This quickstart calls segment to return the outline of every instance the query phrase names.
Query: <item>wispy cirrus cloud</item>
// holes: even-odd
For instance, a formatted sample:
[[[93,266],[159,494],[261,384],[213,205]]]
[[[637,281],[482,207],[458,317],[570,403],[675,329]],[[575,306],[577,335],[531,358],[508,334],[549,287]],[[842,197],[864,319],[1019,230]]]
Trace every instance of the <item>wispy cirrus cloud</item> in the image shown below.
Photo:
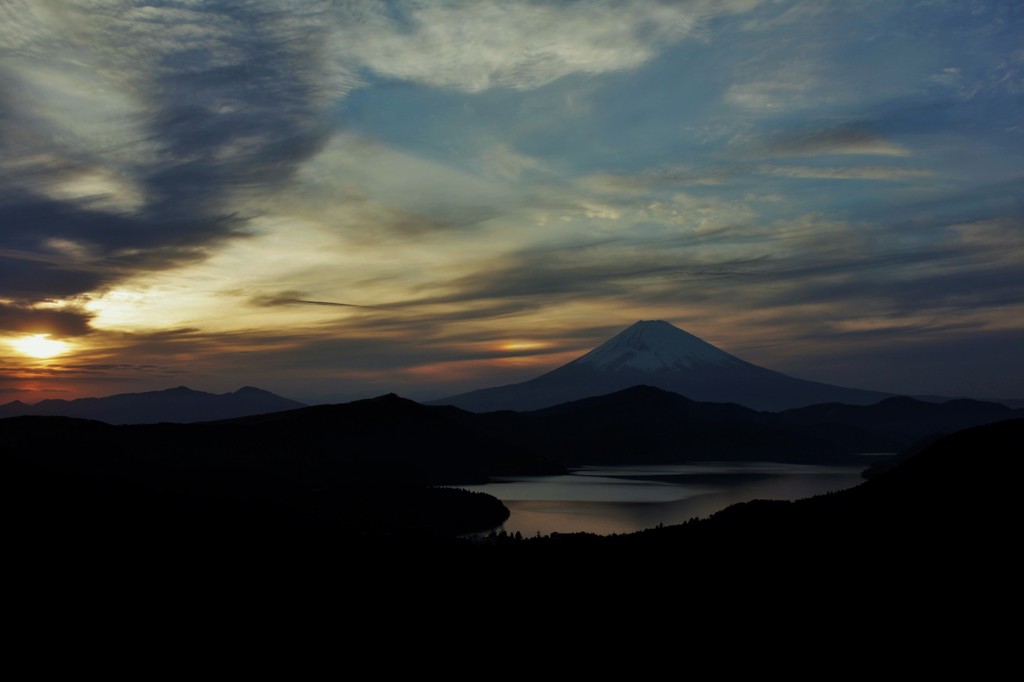
[[[346,308],[373,308],[373,306],[367,306],[358,304],[335,301],[313,300],[300,292],[292,291],[277,293],[278,294],[256,296],[252,299],[252,303],[257,306],[270,307],[286,305],[307,305]]]
[[[756,168],[759,173],[783,177],[805,179],[850,180],[891,181],[904,181],[935,176],[934,171],[928,169],[879,166],[827,167],[780,165],[763,165]]]
[[[800,65],[783,69],[783,74],[760,80],[753,80],[734,84],[725,92],[724,101],[742,109],[761,114],[779,114],[820,104],[822,98],[832,96],[818,93],[820,79],[805,66]]]
[[[496,86],[523,90],[539,87],[571,74],[600,74],[634,69],[655,57],[663,48],[690,37],[702,37],[705,22],[717,16],[747,12],[759,4],[757,0],[694,1],[683,3],[665,3],[649,0],[630,3],[627,12],[615,2],[551,3],[485,1],[453,4],[365,5],[357,22],[343,21],[334,35],[342,50],[368,69],[381,76],[476,93]]]

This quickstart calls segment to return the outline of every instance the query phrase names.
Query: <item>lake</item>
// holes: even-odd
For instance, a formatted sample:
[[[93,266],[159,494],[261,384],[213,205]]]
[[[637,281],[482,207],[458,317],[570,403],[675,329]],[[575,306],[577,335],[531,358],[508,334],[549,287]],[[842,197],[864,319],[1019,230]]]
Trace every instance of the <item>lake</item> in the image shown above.
[[[524,536],[557,532],[589,532],[603,535],[633,532],[657,526],[682,523],[694,517],[705,517],[732,504],[757,499],[793,500],[852,487],[863,481],[860,474],[867,465],[849,466],[805,465],[759,462],[730,462],[632,466],[588,466],[576,468],[564,475],[533,477],[499,478],[488,484],[461,487],[490,494],[500,499],[512,513],[501,528],[511,533],[519,532]]]

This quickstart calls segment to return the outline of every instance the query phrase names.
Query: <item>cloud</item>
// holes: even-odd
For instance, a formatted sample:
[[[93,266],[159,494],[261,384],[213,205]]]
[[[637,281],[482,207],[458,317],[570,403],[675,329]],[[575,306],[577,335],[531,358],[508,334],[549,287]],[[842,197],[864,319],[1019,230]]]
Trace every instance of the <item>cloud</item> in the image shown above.
[[[785,38],[777,35],[761,36],[754,42],[751,56],[734,64],[732,82],[724,92],[722,100],[725,104],[747,118],[783,116],[800,110],[825,108],[849,96],[847,92],[835,87],[832,81],[835,68],[819,40],[807,33],[807,26],[792,27],[795,33]]]
[[[741,108],[764,113],[783,112],[808,106],[814,102],[809,95],[814,85],[805,78],[803,74],[794,74],[784,78],[738,83],[730,86],[724,96],[725,102]]]
[[[512,308],[521,311],[543,306],[551,306],[575,299],[599,299],[614,298],[642,301],[647,293],[665,280],[684,286],[708,280],[738,276],[764,256],[738,257],[725,255],[727,248],[716,254],[701,255],[692,249],[693,243],[690,239],[665,240],[658,244],[646,243],[579,243],[557,247],[526,249],[493,263],[482,269],[449,282],[439,283],[442,288],[451,289],[456,293],[418,299],[418,305],[507,300]]]
[[[152,373],[164,376],[172,376],[184,373],[183,370],[171,367],[153,364],[109,363],[85,363],[81,364],[65,364],[61,366],[64,370],[88,373],[125,372]]]
[[[911,154],[908,148],[894,143],[858,124],[847,124],[841,126],[779,136],[762,146],[761,152],[767,156],[788,157],[833,155],[875,155],[905,157]]]
[[[347,133],[339,133],[331,137],[319,152],[306,163],[279,195],[272,196],[266,210],[297,213],[323,222],[351,226],[350,233],[354,235],[361,233],[372,239],[389,238],[396,234],[407,236],[471,228],[514,207],[522,198],[506,181],[465,171],[457,167],[398,149],[368,137]]]
[[[272,307],[284,305],[308,305],[332,307],[353,308],[372,308],[375,306],[367,306],[355,304],[332,301],[312,300],[304,297],[300,292],[289,291],[273,295],[264,295],[255,297],[251,300],[254,305],[266,307]]]
[[[759,173],[781,177],[805,179],[892,181],[906,181],[935,175],[933,170],[879,166],[865,166],[841,168],[835,168],[800,166],[774,166],[764,165],[757,169]]]
[[[140,271],[165,268],[204,258],[219,242],[245,235],[247,215],[239,211],[245,195],[279,183],[319,150],[330,130],[330,107],[358,81],[331,54],[324,5],[315,1],[283,5],[253,2],[192,3],[185,0],[143,3],[102,0],[79,4],[13,0],[3,5],[0,37],[0,188],[0,291],[35,301],[92,291]],[[53,243],[76,244],[79,258],[51,259]]]
[[[0,328],[17,333],[77,334],[75,364],[25,369],[79,381],[138,381],[166,370],[188,372],[189,383],[217,376],[255,383],[250,371],[287,385],[408,382],[449,381],[445,367],[484,374],[506,359],[548,361],[602,339],[638,317],[664,317],[751,349],[779,338],[789,353],[803,353],[817,339],[881,340],[1018,323],[1021,295],[1017,108],[1023,61],[1009,22],[989,41],[994,14],[962,28],[972,9],[881,3],[865,8],[814,2],[388,2],[193,0],[5,0],[0,7]],[[541,350],[513,343],[541,338]]]
[[[91,331],[89,323],[92,315],[80,309],[60,309],[44,308],[0,302],[0,331],[37,334],[48,334],[61,337],[86,335]]]
[[[773,315],[794,315],[799,324],[809,329],[807,318],[812,310],[823,330],[844,333],[855,330],[894,334],[903,324],[917,325],[933,329],[964,324],[991,326],[996,319],[1012,319],[1009,309],[1019,308],[1024,285],[1017,263],[1024,254],[1020,220],[983,221],[966,225],[924,228],[921,234],[908,233],[907,225],[860,225],[821,221],[809,216],[787,228],[777,230],[772,257],[747,266],[743,279],[748,288],[739,294],[749,310],[773,311]]]
[[[536,88],[571,74],[600,74],[633,69],[650,60],[668,45],[702,34],[703,24],[715,16],[747,12],[758,4],[757,0],[696,0],[669,4],[648,0],[630,3],[626,12],[619,3],[604,1],[561,4],[484,0],[471,2],[410,4],[396,6],[364,4],[356,21],[343,21],[333,36],[339,50],[380,76],[472,92],[501,86],[521,90]]]
[[[998,62],[982,73],[965,73],[964,69],[956,66],[949,66],[941,69],[927,78],[926,83],[946,92],[951,92],[958,98],[966,101],[982,95],[989,97],[1002,94],[1013,96],[1024,93],[1024,49],[1006,49]],[[1015,34],[1009,38],[1010,44],[1015,46],[1018,36]]]
[[[741,26],[742,31],[757,32],[774,31],[794,25],[805,26],[816,17],[825,11],[826,7],[819,2],[794,2],[787,5],[782,5],[783,9],[774,15],[767,12],[760,16],[745,20]],[[777,8],[779,4],[773,3]]]

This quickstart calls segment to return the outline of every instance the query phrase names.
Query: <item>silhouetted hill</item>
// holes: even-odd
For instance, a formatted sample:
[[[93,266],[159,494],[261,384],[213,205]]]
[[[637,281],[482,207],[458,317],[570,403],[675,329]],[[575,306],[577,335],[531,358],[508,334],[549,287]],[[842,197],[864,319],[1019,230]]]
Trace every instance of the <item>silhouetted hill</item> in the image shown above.
[[[9,528],[5,539],[21,588],[77,584],[132,598],[148,586],[177,585],[205,596],[222,584],[236,585],[248,598],[271,589],[304,590],[314,601],[328,586],[375,600],[390,594],[448,594],[445,590],[546,589],[550,599],[562,593],[628,587],[657,588],[657,603],[722,602],[776,595],[786,604],[844,604],[851,599],[872,609],[906,608],[910,594],[928,600],[975,599],[1007,573],[1013,548],[1018,451],[1024,432],[1024,420],[1001,422],[944,437],[882,475],[851,490],[795,502],[756,501],[728,508],[706,520],[624,536],[563,535],[534,540],[503,539],[477,544],[438,537],[501,521],[507,511],[492,497],[423,486],[423,477],[442,472],[474,451],[484,460],[473,471],[487,470],[490,441],[475,440],[477,416],[490,429],[584,415],[587,405],[570,405],[517,422],[516,413],[473,416],[450,408],[431,408],[386,395],[379,399],[208,424],[121,426],[63,418],[23,417],[0,421],[0,497]],[[647,388],[629,392],[642,420],[657,409],[665,420],[715,409]],[[591,405],[598,420],[614,414],[617,395]],[[433,454],[451,452],[440,472],[432,470]],[[723,407],[755,421],[765,416]],[[218,571],[223,583],[209,583],[210,570]],[[419,471],[409,474],[404,467],[419,460]],[[401,446],[408,452],[386,453],[387,448]]]
[[[651,387],[640,387],[531,414],[509,412],[480,415],[445,406],[426,406],[392,395],[340,405],[321,405],[228,420],[188,424],[169,423],[114,426],[97,421],[58,417],[17,417],[0,420],[0,451],[15,506],[35,518],[47,517],[108,528],[128,526],[193,527],[203,519],[239,527],[315,522],[359,532],[420,528],[466,530],[497,525],[507,512],[500,505],[428,488],[432,485],[483,481],[494,475],[560,473],[564,463],[611,462],[629,463],[753,458],[787,461],[835,461],[851,452],[843,443],[805,437],[773,416],[734,405],[703,404]]]
[[[930,435],[949,433],[971,427],[1024,416],[1024,410],[1015,410],[998,403],[961,399],[951,400],[941,403],[927,402],[905,397],[888,398],[874,405],[862,406],[829,403],[779,412],[779,417],[792,425],[827,430],[839,427],[852,427],[868,431],[891,440],[902,448]]]
[[[521,443],[506,443],[475,423],[475,416],[452,408],[431,408],[390,395],[342,405],[306,407],[268,415],[193,424],[109,425],[101,422],[60,417],[17,417],[0,420],[0,446],[7,471],[34,472],[31,485],[8,477],[19,493],[18,499],[33,507],[37,497],[70,518],[96,511],[109,526],[113,508],[121,509],[122,523],[151,523],[155,514],[164,526],[176,519],[223,518],[264,519],[290,523],[300,520],[323,522],[351,530],[383,532],[389,529],[443,528],[451,532],[494,527],[508,512],[490,496],[476,497],[429,488],[433,484],[485,480],[493,474],[562,472],[562,468],[539,457]],[[43,495],[48,480],[55,482],[55,494]]]
[[[450,406],[423,405],[392,395],[340,405],[317,406],[202,425],[207,429],[228,432],[243,426],[258,440],[272,440],[281,434],[296,447],[321,447],[323,440],[359,451],[372,452],[378,462],[396,461],[413,471],[428,459],[436,475],[478,480],[489,475],[552,471],[553,464],[682,462],[711,459],[833,462],[844,456],[867,451],[896,450],[892,441],[852,426],[825,434],[807,433],[769,413],[758,412],[739,405],[700,403],[654,387],[638,386],[608,395],[585,399],[534,412],[502,412],[475,414]],[[488,465],[475,469],[482,460]]]
[[[193,390],[183,386],[166,390],[116,395],[100,398],[84,398],[72,400],[47,399],[31,405],[15,401],[0,406],[0,418],[18,416],[62,416],[98,420],[113,424],[141,424],[165,422],[185,423],[215,420],[286,410],[305,406],[303,404],[254,387],[244,387],[232,393],[214,394]]]
[[[427,487],[436,481],[477,480],[505,465],[501,447],[462,428],[443,414],[408,401],[387,397],[350,405],[296,410],[260,423],[230,422],[112,426],[101,422],[58,417],[19,417],[0,420],[0,443],[8,505],[13,505],[17,516],[53,531],[53,526],[104,528],[111,532],[128,533],[156,526],[164,530],[226,524],[249,533],[259,527],[309,523],[330,524],[336,531],[382,532],[416,529],[454,533],[495,526],[508,512],[494,497]]]
[[[999,541],[996,529],[1007,525],[1016,512],[1017,479],[1019,444],[1024,436],[1024,420],[1016,419],[968,429],[940,438],[889,471],[854,488],[806,500],[736,506],[719,513],[703,524],[708,532],[740,532],[754,535],[770,527],[776,540],[784,539],[796,545],[805,542],[851,552],[860,551],[882,560],[889,551],[904,556],[916,550],[964,552],[967,548]]]
[[[293,451],[329,451],[351,464],[380,468],[388,478],[399,470],[431,483],[479,481],[496,474],[549,473],[561,471],[560,467],[537,455],[538,450],[526,441],[508,441],[476,416],[455,408],[426,406],[390,393],[380,397],[337,405],[322,405],[201,425],[205,429],[223,439],[235,438],[239,434],[258,443],[276,443]]]
[[[12,488],[39,491],[49,476],[54,481],[78,481],[94,500],[134,500],[127,508],[145,509],[163,498],[170,507],[211,507],[248,516],[257,512],[271,518],[326,519],[355,528],[399,528],[417,517],[398,501],[418,498],[427,485],[487,480],[492,475],[559,472],[560,464],[680,462],[713,459],[752,459],[813,462],[838,461],[854,452],[845,440],[848,431],[830,439],[817,432],[808,435],[778,415],[753,411],[738,405],[701,403],[652,387],[636,387],[610,395],[591,398],[531,413],[472,414],[450,407],[426,406],[392,395],[340,405],[317,406],[217,422],[112,426],[101,422],[55,417],[22,417],[0,420],[0,448],[8,471],[32,471],[36,485],[20,486],[15,475],[8,483]],[[949,406],[921,404],[908,409],[953,409]],[[905,403],[886,401],[885,414]],[[49,496],[56,509],[65,505]],[[432,525],[425,514],[421,526]]]
[[[636,385],[649,385],[684,395],[698,401],[736,403],[760,410],[778,410],[826,402],[869,404],[890,396],[885,393],[837,386],[795,378],[744,361],[664,321],[639,321],[584,355],[539,377],[521,383],[482,389],[438,400],[433,404],[448,404],[476,412],[503,410],[535,410],[583,398],[611,393]]]
[[[545,443],[554,457],[573,464],[596,463],[617,464],[683,462],[705,460],[748,460],[802,462],[836,461],[843,456],[866,451],[884,451],[892,444],[888,440],[854,428],[832,433],[814,433],[792,426],[771,413],[760,412],[735,404],[697,402],[676,394],[649,386],[636,386],[616,393],[572,402],[522,415],[516,429],[520,432],[530,432],[537,441]]]
[[[315,406],[264,415],[192,424],[155,424],[112,426],[82,420],[30,417],[0,420],[0,438],[8,445],[46,453],[46,457],[73,464],[109,466],[115,472],[156,463],[173,462],[174,470],[205,469],[216,466],[252,470],[285,467],[293,477],[301,474],[319,485],[355,469],[391,480],[401,479],[421,483],[479,481],[494,473],[552,470],[551,465],[534,457],[519,444],[507,445],[481,427],[473,415],[451,408],[429,407],[392,395],[344,404]]]
[[[584,534],[559,535],[521,543],[500,543],[492,549],[520,567],[557,562],[567,574],[613,563],[618,579],[644,579],[649,585],[683,575],[746,591],[752,583],[771,590],[785,589],[802,595],[856,592],[886,610],[914,595],[932,600],[977,599],[982,592],[999,599],[1011,580],[1017,512],[1019,443],[1024,439],[1024,420],[1018,419],[968,429],[939,439],[885,473],[852,489],[792,502],[757,500],[732,506],[707,519],[620,536],[602,537]]]

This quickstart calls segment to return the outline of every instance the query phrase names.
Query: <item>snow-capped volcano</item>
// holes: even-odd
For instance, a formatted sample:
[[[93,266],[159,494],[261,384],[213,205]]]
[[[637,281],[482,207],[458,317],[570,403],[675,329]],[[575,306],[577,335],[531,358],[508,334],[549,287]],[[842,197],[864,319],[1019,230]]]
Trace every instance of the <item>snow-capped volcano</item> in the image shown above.
[[[798,379],[748,363],[664,321],[654,320],[637,322],[586,354],[546,374],[522,383],[478,390],[437,401],[477,412],[507,409],[532,410],[593,396],[607,394],[637,385],[649,385],[677,393],[697,401],[734,402],[760,410],[779,410],[828,402],[871,404],[891,396],[884,393],[842,387]]]
[[[570,365],[589,366],[600,371],[636,370],[653,372],[661,370],[681,370],[700,366],[741,364],[743,361],[692,335],[664,321],[639,321],[603,344],[570,363]]]

